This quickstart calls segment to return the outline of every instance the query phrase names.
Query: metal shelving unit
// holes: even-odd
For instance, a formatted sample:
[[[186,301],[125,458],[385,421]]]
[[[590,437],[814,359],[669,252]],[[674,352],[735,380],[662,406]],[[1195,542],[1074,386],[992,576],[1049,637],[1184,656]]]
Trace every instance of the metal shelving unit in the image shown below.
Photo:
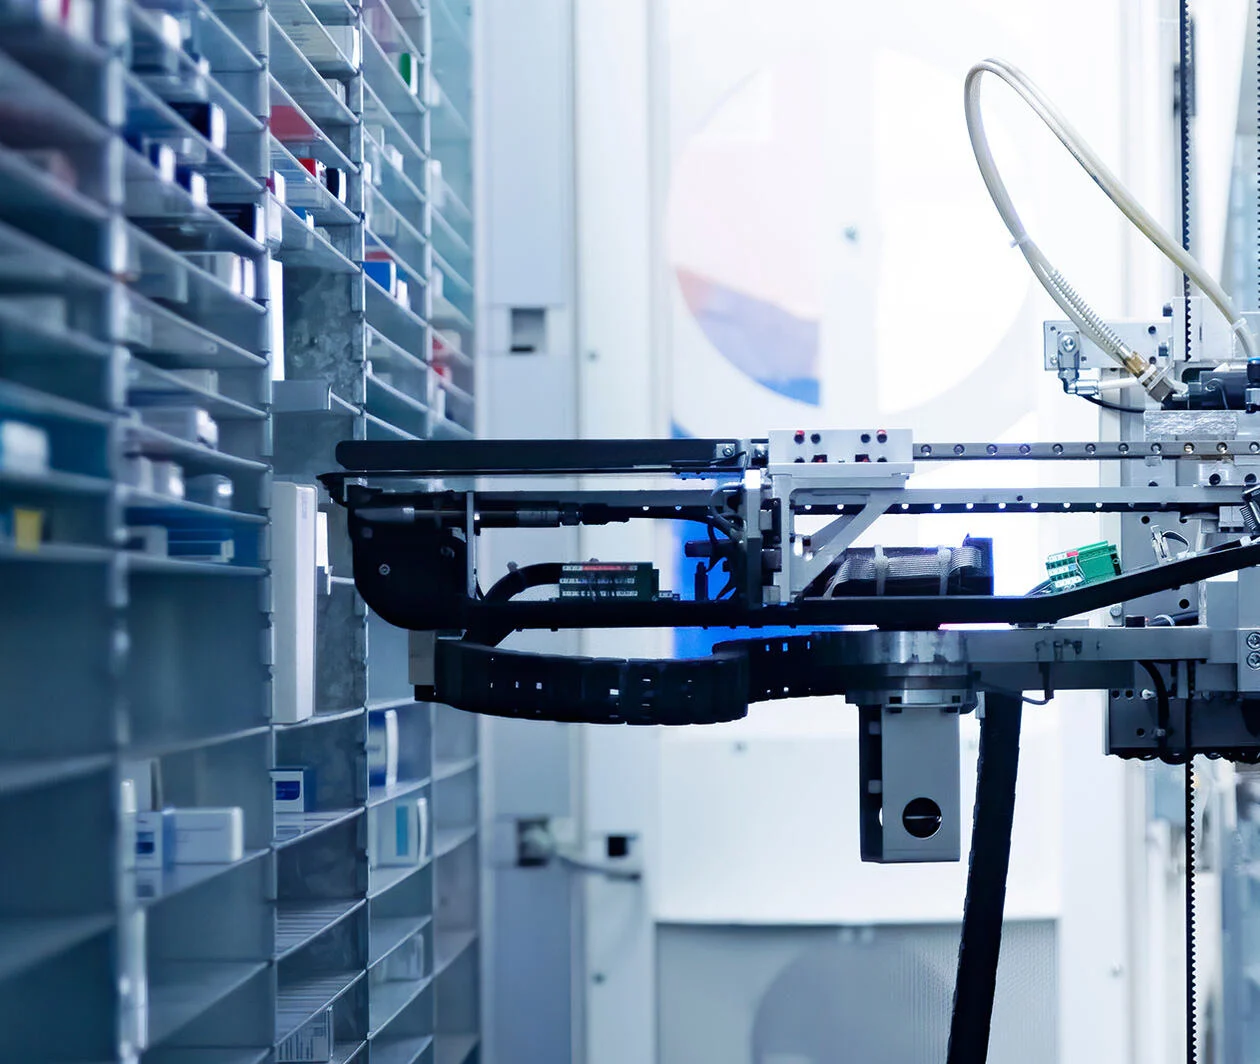
[[[0,707],[0,834],[23,859],[0,879],[0,1044],[13,1059],[179,1064],[271,1064],[282,1041],[332,1011],[332,1061],[398,1064],[476,1061],[479,1041],[478,735],[474,717],[409,698],[406,636],[370,615],[354,589],[342,512],[323,497],[331,559],[317,602],[315,715],[292,725],[272,722],[272,485],[330,469],[341,438],[457,438],[473,432],[472,9],[461,0],[68,0],[55,6],[0,0],[0,153],[0,420],[34,428],[48,446],[46,464],[0,446],[0,669],[7,694]],[[242,808],[245,849],[237,861],[134,869],[124,779],[155,805]],[[428,811],[426,850],[411,864],[373,867],[372,824],[421,798]],[[399,781],[369,786],[366,742],[371,714],[397,714]],[[315,771],[315,808],[303,813],[275,812],[270,768],[297,765]]]

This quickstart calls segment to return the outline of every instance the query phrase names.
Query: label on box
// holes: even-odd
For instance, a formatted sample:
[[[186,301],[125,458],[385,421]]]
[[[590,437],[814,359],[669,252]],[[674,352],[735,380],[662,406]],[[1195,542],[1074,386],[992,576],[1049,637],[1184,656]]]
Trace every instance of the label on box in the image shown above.
[[[333,1011],[328,1007],[281,1043],[276,1052],[276,1064],[324,1064],[331,1060],[334,1043]]]
[[[307,812],[313,808],[313,782],[314,774],[311,770],[303,768],[278,768],[270,770],[273,784],[274,807],[277,812]]]
[[[135,864],[138,869],[160,869],[170,864],[172,859],[174,824],[167,811],[163,810],[137,811],[135,835],[136,842],[135,853]]]

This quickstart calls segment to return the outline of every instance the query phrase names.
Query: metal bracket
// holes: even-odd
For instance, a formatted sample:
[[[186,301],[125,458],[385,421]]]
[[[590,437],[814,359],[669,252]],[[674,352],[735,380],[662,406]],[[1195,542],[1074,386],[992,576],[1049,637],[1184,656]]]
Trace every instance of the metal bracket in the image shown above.
[[[609,855],[607,863],[588,860],[570,851],[570,847],[564,846],[559,837],[561,824],[544,817],[520,819],[516,821],[516,866],[526,868],[547,867],[554,862],[572,871],[598,875],[614,881],[637,882],[642,879],[642,871],[637,862],[633,836],[606,836],[605,848]]]
[[[896,491],[875,491],[868,496],[862,510],[855,514],[838,517],[808,538],[808,553],[800,560],[793,558],[792,594],[804,589],[843,551],[849,547],[882,516],[887,512],[900,493]]]
[[[958,861],[961,850],[959,715],[956,705],[893,706],[861,706],[859,712],[860,844],[862,861],[896,863]]]

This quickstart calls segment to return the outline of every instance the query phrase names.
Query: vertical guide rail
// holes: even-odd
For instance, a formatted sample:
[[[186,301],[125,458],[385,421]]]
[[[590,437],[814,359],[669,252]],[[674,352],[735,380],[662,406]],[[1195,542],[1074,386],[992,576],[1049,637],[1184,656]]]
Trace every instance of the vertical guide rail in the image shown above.
[[[1194,50],[1193,27],[1188,0],[1179,0],[1178,11],[1179,53],[1178,76],[1178,103],[1180,167],[1181,232],[1182,246],[1189,252],[1191,240],[1192,168],[1192,120],[1194,108]],[[1185,823],[1185,939],[1186,964],[1185,985],[1186,1034],[1186,1064],[1197,1064],[1197,1016],[1195,965],[1194,828],[1194,762],[1189,733],[1189,709],[1187,705],[1184,811]],[[1190,357],[1192,331],[1189,277],[1183,274],[1183,295],[1187,301],[1184,317],[1186,358]]]
[[[1179,57],[1177,69],[1177,104],[1180,168],[1179,181],[1181,242],[1184,249],[1190,252],[1191,242],[1192,164],[1192,135],[1191,122],[1194,108],[1193,27],[1188,0],[1179,0],[1178,11]],[[1192,328],[1189,300],[1191,293],[1190,278],[1183,273],[1183,296],[1187,300],[1184,318],[1184,350],[1186,359],[1190,357]]]
[[[946,1064],[984,1064],[987,1055],[1001,939],[1014,810],[1023,698],[988,692],[984,696],[972,838],[960,948]]]

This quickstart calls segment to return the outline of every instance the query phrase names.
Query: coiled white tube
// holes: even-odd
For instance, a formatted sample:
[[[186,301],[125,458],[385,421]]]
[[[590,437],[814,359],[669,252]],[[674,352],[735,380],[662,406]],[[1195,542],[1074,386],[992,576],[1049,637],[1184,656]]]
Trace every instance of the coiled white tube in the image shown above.
[[[994,162],[984,128],[980,100],[980,81],[987,72],[999,77],[1014,89],[1125,216],[1206,295],[1225,317],[1248,359],[1257,357],[1257,342],[1223,288],[1140,204],[1038,88],[1016,66],[990,58],[974,65],[967,75],[964,92],[967,124],[975,158],[991,197],[1012,236],[1038,280],[1079,330],[1142,381],[1147,391],[1158,399],[1185,388],[1152,369],[1117,335],[1051,265],[1034,241],[1028,236]]]

